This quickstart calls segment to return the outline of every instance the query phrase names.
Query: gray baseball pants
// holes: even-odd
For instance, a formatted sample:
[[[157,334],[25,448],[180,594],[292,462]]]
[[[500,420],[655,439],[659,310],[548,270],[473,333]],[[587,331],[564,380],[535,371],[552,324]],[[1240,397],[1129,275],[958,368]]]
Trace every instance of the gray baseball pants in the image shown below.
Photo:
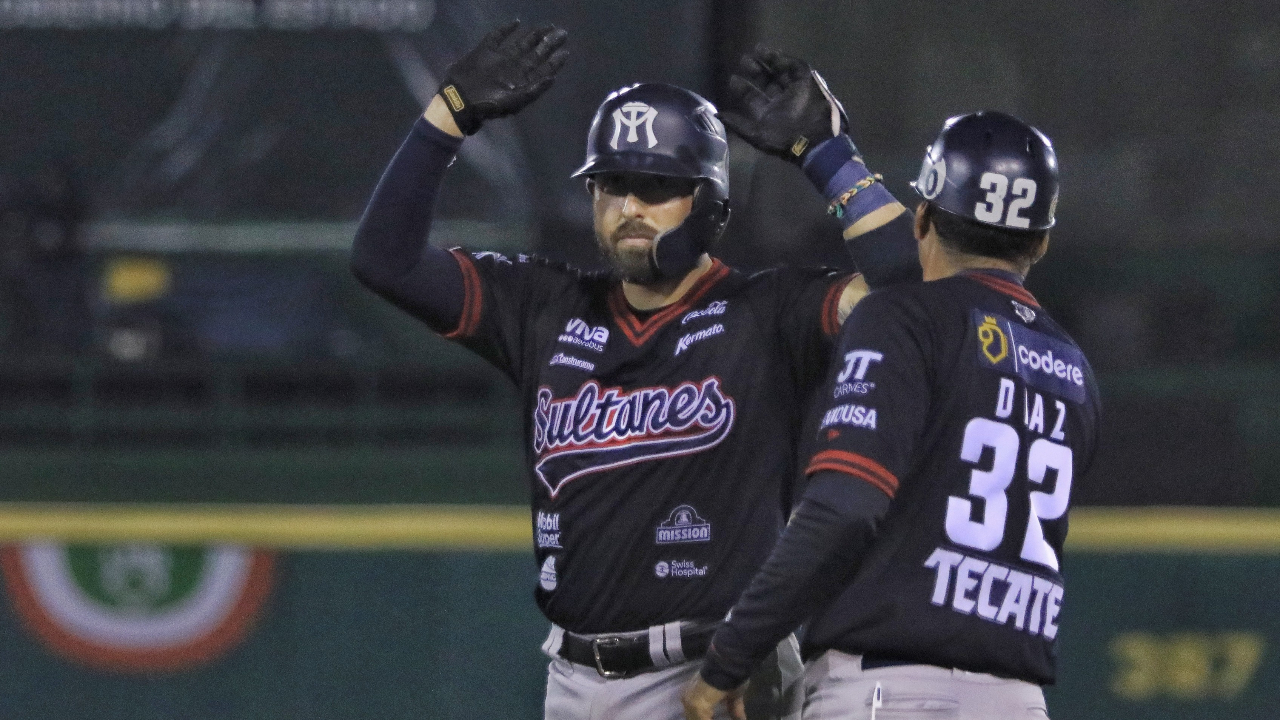
[[[625,678],[606,679],[593,667],[575,664],[555,655],[557,627],[553,629],[543,649],[554,658],[549,665],[544,714],[546,720],[685,720],[681,697],[686,686],[699,671],[702,664],[699,659]],[[752,678],[745,698],[749,720],[799,720],[801,676],[803,670],[795,636],[789,636],[767,660]],[[729,720],[722,706],[716,713],[715,720]]]
[[[926,665],[907,665],[861,670],[861,656],[829,651],[807,663],[803,679],[805,699],[801,718],[808,720],[1047,720],[1048,715],[1041,687],[1031,683],[983,674]]]

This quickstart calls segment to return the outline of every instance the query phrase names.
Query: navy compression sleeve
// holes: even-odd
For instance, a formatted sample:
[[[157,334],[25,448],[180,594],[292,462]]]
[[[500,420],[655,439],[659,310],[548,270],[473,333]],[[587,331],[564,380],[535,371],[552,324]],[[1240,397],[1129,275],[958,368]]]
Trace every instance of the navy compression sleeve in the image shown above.
[[[741,686],[764,658],[789,633],[839,593],[852,580],[890,504],[890,498],[874,486],[833,470],[815,473],[803,497],[776,547],[731,611],[730,618],[716,631],[700,674],[707,683],[724,691]]]
[[[922,282],[922,270],[918,257],[918,244],[914,234],[914,214],[908,209],[886,224],[846,241],[846,247],[870,288],[875,289],[889,285]]]
[[[464,282],[457,259],[448,251],[430,246],[427,241],[437,195],[445,171],[453,159],[463,140],[446,134],[419,116],[410,134],[387,167],[366,208],[358,227],[351,256],[351,267],[354,274],[364,285],[440,332],[449,332],[458,326],[464,303]]]

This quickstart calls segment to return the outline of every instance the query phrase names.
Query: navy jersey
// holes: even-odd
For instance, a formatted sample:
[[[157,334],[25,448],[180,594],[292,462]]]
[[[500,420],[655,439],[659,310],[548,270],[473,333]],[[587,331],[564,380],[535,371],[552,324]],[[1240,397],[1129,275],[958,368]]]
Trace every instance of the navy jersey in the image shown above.
[[[1065,596],[1061,566],[1072,482],[1088,467],[1096,445],[1099,398],[1094,377],[1081,351],[1011,274],[983,271],[874,292],[857,306],[846,323],[826,387],[809,473],[836,471],[876,486],[894,498],[878,533],[851,584],[812,619],[806,638],[806,655],[836,649],[1048,683],[1054,681],[1057,633]]]
[[[716,261],[678,303],[640,316],[629,307],[616,280],[528,257],[454,251],[463,271],[466,299],[458,327],[445,335],[478,353],[507,374],[520,387],[538,570],[536,600],[549,620],[577,633],[624,632],[682,619],[721,619],[773,546],[783,521],[783,482],[799,473],[799,429],[806,405],[823,381],[837,328],[838,300],[849,277],[829,271],[773,270],[747,276]]]

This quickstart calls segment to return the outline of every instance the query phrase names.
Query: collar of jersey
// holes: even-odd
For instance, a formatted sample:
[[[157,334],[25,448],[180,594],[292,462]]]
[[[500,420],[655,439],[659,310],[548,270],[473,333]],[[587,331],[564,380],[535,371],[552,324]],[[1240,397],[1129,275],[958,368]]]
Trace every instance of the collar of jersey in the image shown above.
[[[1011,272],[995,269],[979,269],[962,271],[959,275],[978,282],[991,289],[1011,297],[1016,300],[1034,308],[1039,308],[1040,306],[1036,298],[1023,287],[1021,277]]]
[[[729,273],[730,269],[719,260],[713,258],[712,265],[689,289],[680,300],[658,311],[643,321],[636,317],[625,297],[620,283],[614,287],[609,296],[609,303],[615,322],[634,346],[639,347],[648,341],[673,318],[687,311],[703,297],[710,288]]]

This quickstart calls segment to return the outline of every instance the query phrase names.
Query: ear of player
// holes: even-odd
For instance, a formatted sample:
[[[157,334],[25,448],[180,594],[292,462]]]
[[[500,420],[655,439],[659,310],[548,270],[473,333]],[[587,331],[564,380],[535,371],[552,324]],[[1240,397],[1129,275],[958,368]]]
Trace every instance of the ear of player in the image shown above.
[[[460,130],[468,136],[478,132],[484,121],[515,114],[545,92],[566,60],[568,53],[562,47],[567,39],[567,32],[552,25],[531,29],[521,27],[520,21],[515,20],[489,33],[476,47],[453,63],[448,69],[439,93],[443,97]]]
[[[1047,230],[1053,226],[1059,188],[1056,154],[1048,137],[1037,129],[1013,116],[993,111],[984,111],[950,118],[932,145],[927,149],[918,179],[911,185],[920,196],[944,211],[988,225],[1016,230]]]
[[[721,118],[729,129],[763,152],[801,165],[810,151],[826,140],[847,132],[848,121],[843,107],[830,91],[824,79],[804,61],[758,45],[755,50],[743,56],[735,73],[731,76]]]

